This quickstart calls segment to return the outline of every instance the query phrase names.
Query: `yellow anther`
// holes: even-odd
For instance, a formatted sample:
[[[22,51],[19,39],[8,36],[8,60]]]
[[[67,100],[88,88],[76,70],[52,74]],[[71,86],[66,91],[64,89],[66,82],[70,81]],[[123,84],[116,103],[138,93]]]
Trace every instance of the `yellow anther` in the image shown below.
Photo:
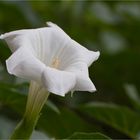
[[[51,67],[58,69],[56,68],[58,68],[60,64],[60,60],[57,58],[55,58],[52,63]]]

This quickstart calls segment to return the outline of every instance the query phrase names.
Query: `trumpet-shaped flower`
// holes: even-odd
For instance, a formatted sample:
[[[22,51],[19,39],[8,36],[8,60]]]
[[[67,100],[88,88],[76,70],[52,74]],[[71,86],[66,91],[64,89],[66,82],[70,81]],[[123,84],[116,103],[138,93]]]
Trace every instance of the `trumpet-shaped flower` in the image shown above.
[[[11,138],[12,139],[29,139],[36,124],[39,116],[39,114],[49,95],[49,92],[59,95],[63,96],[70,91],[88,91],[92,92],[96,90],[94,85],[90,79],[88,72],[88,68],[94,61],[98,59],[99,55],[99,52],[94,52],[87,49],[82,46],[68,36],[61,28],[54,24],[48,21],[48,27],[33,29],[20,30],[7,33],[0,36],[0,39],[4,39],[7,43],[13,54],[6,60],[7,69],[9,73],[22,78],[27,79],[31,81],[27,102],[25,114],[24,114],[23,118],[17,126]]]
[[[59,95],[63,96],[70,91],[88,91],[92,92],[96,90],[94,85],[90,79],[88,72],[88,68],[94,61],[98,59],[99,55],[99,52],[94,52],[87,49],[82,46],[68,36],[61,28],[54,24],[48,21],[48,27],[41,28],[35,29],[28,29],[15,31],[4,34],[0,36],[0,39],[4,39],[7,43],[13,54],[6,61],[7,68],[9,73],[21,78],[27,79],[36,82],[50,92]]]

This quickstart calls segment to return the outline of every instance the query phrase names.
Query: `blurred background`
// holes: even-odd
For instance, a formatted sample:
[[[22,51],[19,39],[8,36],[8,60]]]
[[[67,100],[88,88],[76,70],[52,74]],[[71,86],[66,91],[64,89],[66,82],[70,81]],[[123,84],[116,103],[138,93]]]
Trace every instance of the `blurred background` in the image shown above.
[[[67,94],[65,98],[51,94],[48,101],[44,107],[35,131],[31,139],[37,138],[44,139],[57,138],[61,139],[70,137],[74,132],[83,132],[88,133],[99,132],[113,139],[140,139],[140,75],[139,77],[140,68],[140,2],[121,2],[119,1],[113,2],[71,1],[67,1],[63,0],[59,1],[14,1],[0,0],[0,34],[11,31],[20,29],[37,28],[46,26],[46,21],[52,21],[58,25],[69,35],[78,42],[89,49],[95,51],[99,50],[101,54],[99,59],[89,69],[91,78],[97,89],[97,92],[93,93],[83,92],[75,92],[72,98],[70,94]],[[4,41],[0,41],[0,139],[8,138],[15,126],[21,118],[24,112],[26,101],[29,83],[19,78],[9,75],[6,69],[5,60],[12,54]]]

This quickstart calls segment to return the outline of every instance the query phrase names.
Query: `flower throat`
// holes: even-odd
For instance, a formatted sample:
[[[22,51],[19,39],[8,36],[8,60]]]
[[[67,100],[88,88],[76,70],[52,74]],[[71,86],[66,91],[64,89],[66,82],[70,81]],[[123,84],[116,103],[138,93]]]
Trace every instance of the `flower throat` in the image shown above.
[[[58,69],[58,68],[60,64],[60,60],[58,58],[54,58],[51,65],[52,68]]]

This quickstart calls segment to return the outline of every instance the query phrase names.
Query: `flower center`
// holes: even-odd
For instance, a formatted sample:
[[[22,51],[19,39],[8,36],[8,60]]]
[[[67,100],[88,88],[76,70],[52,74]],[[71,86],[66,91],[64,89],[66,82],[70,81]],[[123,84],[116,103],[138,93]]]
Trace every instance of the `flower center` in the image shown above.
[[[60,64],[60,60],[58,58],[54,58],[52,62],[51,67],[54,68],[58,69],[58,68]]]

